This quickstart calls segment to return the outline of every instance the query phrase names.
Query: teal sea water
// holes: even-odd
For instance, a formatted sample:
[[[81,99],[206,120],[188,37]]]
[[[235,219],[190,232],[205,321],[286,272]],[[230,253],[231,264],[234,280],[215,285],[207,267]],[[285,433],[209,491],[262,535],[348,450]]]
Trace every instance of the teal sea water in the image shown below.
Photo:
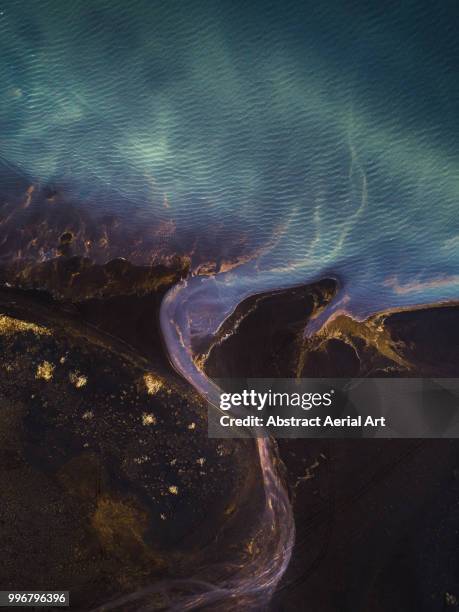
[[[459,11],[455,2],[389,2],[382,5],[360,2],[211,2],[29,1],[10,0],[0,5],[0,154],[4,171],[3,192],[24,191],[10,177],[12,167],[37,185],[29,206],[12,226],[10,207],[3,215],[2,258],[27,254],[45,259],[51,252],[26,250],[16,226],[33,215],[35,224],[40,218],[40,190],[55,189],[92,219],[114,214],[124,229],[117,234],[117,255],[130,254],[136,240],[136,259],[183,249],[199,262],[209,259],[240,264],[205,285],[216,284],[223,311],[248,292],[303,282],[328,274],[341,279],[343,304],[358,316],[380,308],[430,302],[459,297],[459,152],[457,144],[459,95],[457,26]],[[47,224],[83,231],[61,211],[48,210]],[[5,238],[14,230],[15,242]]]

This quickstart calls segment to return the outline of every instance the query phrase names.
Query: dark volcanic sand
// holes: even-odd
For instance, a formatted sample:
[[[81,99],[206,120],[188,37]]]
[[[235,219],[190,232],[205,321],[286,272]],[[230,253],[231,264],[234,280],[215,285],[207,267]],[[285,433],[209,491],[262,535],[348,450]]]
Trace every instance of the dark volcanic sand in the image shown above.
[[[0,583],[3,589],[70,589],[73,609],[88,610],[119,594],[132,592],[159,579],[190,577],[202,566],[212,568],[224,547],[226,561],[241,554],[248,516],[256,512],[262,491],[252,442],[208,440],[206,407],[196,394],[170,370],[160,339],[156,316],[163,292],[182,275],[182,269],[140,269],[119,261],[95,268],[77,258],[57,261],[21,277],[22,285],[42,285],[60,297],[60,302],[44,292],[8,289],[0,291],[0,343],[2,356],[0,374],[0,487],[3,495],[0,510]],[[80,269],[84,278],[71,285],[71,274]]]
[[[280,454],[286,465],[297,530],[297,539],[291,563],[272,605],[272,611],[369,612],[431,612],[458,609],[459,583],[459,440],[298,440],[279,440]],[[388,376],[457,377],[459,373],[459,305],[446,305],[378,315],[360,323],[345,316],[338,317],[312,339],[303,338],[307,320],[333,295],[333,282],[324,281],[315,285],[252,297],[241,304],[222,330],[222,337],[233,329],[238,330],[210,348],[205,368],[211,377],[307,377]]]
[[[3,588],[64,588],[72,591],[72,607],[83,610],[162,578],[189,576],[202,564],[209,566],[240,554],[236,547],[246,544],[245,528],[256,520],[261,491],[251,443],[208,440],[205,405],[169,367],[158,327],[158,308],[165,291],[187,273],[186,263],[176,262],[174,267],[139,268],[119,259],[99,267],[82,258],[63,257],[12,276],[2,277],[24,290],[3,289],[0,294],[2,361],[0,392],[2,397],[0,426],[1,546],[0,574]],[[286,466],[298,533],[292,561],[271,608],[276,611],[365,612],[432,612],[455,608],[459,587],[458,540],[459,442],[444,440],[280,440],[280,451]],[[340,315],[312,339],[304,339],[305,324],[334,296],[335,282],[326,280],[314,285],[248,298],[222,327],[222,334],[238,329],[210,349],[205,368],[212,377],[377,376],[457,376],[459,359],[459,308],[454,305],[377,315],[361,323]]]

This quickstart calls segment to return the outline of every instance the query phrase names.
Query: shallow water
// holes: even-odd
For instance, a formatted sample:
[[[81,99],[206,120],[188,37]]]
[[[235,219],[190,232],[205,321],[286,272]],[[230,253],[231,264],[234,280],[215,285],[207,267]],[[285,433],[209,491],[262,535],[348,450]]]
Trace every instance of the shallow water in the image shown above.
[[[454,25],[458,9],[451,3],[391,3],[382,9],[357,2],[316,6],[306,3],[195,2],[185,8],[182,3],[50,1],[24,3],[13,1],[2,6],[0,18],[1,59],[0,156],[37,182],[65,190],[66,197],[98,217],[104,212],[116,213],[132,234],[153,234],[153,248],[186,243],[196,260],[204,253],[213,258],[251,260],[218,280],[225,303],[239,301],[243,293],[305,281],[328,273],[341,277],[349,309],[363,314],[375,309],[458,297],[459,223],[456,212],[459,193],[459,159],[457,147],[459,84],[456,74],[459,51]]]

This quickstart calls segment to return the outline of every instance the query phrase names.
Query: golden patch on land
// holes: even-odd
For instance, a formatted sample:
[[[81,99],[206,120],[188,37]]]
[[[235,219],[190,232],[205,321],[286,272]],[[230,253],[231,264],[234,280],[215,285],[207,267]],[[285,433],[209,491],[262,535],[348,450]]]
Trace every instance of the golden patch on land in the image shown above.
[[[120,539],[124,540],[128,539],[135,543],[143,545],[143,536],[148,524],[146,513],[137,508],[125,501],[117,500],[105,495],[98,499],[97,507],[92,519],[92,525],[96,530],[102,545],[108,549],[113,550],[120,546]]]
[[[38,365],[37,370],[35,376],[36,379],[40,379],[44,380],[48,382],[48,381],[52,380],[55,366],[47,361],[45,361]]]
[[[119,572],[115,579],[122,586],[131,589],[138,585],[139,577],[148,575],[166,566],[165,560],[159,552],[151,549],[145,542],[144,537],[149,525],[149,518],[147,512],[131,498],[123,499],[105,494],[98,498],[96,509],[91,519],[91,524],[96,533],[102,547],[109,556],[116,559]]]
[[[33,332],[37,335],[51,335],[51,331],[47,328],[34,323],[28,322],[13,318],[3,314],[0,314],[0,335],[13,335],[17,333]]]
[[[165,562],[161,555],[149,548],[145,542],[144,535],[148,528],[148,514],[132,499],[119,499],[106,494],[100,496],[97,501],[97,506],[91,520],[92,526],[95,530],[102,546],[108,553],[124,561],[128,559],[136,566],[130,569],[135,570],[133,576],[138,578],[139,573],[149,572],[164,566]],[[129,567],[126,567],[118,578],[122,582],[129,582]],[[141,567],[145,565],[145,570]]]
[[[151,413],[143,413],[142,416],[142,424],[145,426],[155,425],[157,421],[156,422],[156,417]]]
[[[85,386],[87,383],[87,377],[84,375],[78,372],[70,372],[69,377],[70,382],[77,388],[81,388]]]
[[[410,363],[399,354],[400,347],[393,340],[389,332],[384,326],[386,316],[385,312],[371,317],[363,321],[358,321],[347,315],[341,314],[332,319],[327,322],[323,329],[319,331],[318,336],[327,338],[327,340],[332,338],[343,340],[349,337],[356,337],[361,339],[368,346],[372,346],[382,355],[404,368],[410,369]]]
[[[164,382],[150,373],[145,373],[143,378],[147,391],[148,395],[153,395],[157,393],[163,386]]]

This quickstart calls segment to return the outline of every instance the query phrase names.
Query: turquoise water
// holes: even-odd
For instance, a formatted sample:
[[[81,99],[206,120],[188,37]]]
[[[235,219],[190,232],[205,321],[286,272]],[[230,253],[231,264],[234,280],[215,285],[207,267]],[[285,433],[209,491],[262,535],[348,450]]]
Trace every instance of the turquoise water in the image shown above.
[[[173,364],[199,391],[210,398],[217,392],[191,359],[195,339],[211,334],[226,316],[246,295],[332,276],[339,280],[340,292],[316,326],[340,308],[359,318],[381,309],[459,299],[459,77],[458,10],[456,2],[343,2],[141,1],[8,1],[0,4],[0,258],[2,262],[42,261],[56,256],[57,237],[64,231],[74,232],[76,251],[99,260],[121,255],[139,262],[157,262],[177,253],[190,255],[194,275],[167,295],[161,310],[162,329]],[[268,503],[258,525],[260,556],[225,581],[186,601],[188,609],[225,598],[270,596],[288,565],[295,531],[288,496],[276,471],[275,448],[267,441],[258,441],[258,450]]]
[[[341,278],[346,307],[360,316],[378,308],[450,299],[459,297],[459,153],[457,145],[459,92],[457,26],[459,9],[451,2],[385,3],[384,8],[372,3],[234,2],[14,2],[1,4],[0,27],[0,157],[38,185],[29,208],[38,216],[40,190],[47,185],[65,192],[66,199],[96,219],[102,214],[115,214],[126,230],[117,234],[118,254],[130,254],[129,241],[145,240],[145,259],[153,252],[168,253],[182,249],[191,252],[196,265],[208,259],[239,265],[217,279],[222,310],[248,292],[297,283],[328,274]],[[65,225],[65,215],[48,213],[47,222]]]

